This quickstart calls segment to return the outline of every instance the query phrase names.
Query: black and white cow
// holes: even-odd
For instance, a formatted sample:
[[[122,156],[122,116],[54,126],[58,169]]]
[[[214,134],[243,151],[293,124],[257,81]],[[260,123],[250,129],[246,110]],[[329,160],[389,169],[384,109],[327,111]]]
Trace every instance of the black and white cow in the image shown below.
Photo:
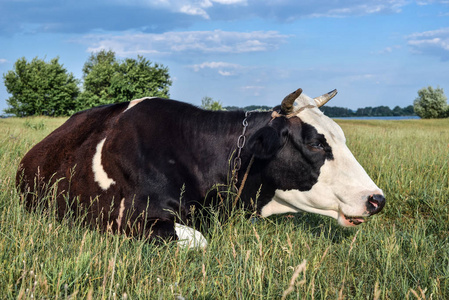
[[[346,146],[344,133],[339,126],[317,109],[336,94],[336,90],[314,99],[307,96],[299,89],[283,99],[282,104],[271,112],[246,112],[206,111],[185,103],[159,98],[145,98],[117,104],[98,107],[75,114],[62,125],[30,150],[21,161],[17,176],[18,189],[26,195],[27,205],[33,208],[46,186],[57,186],[56,199],[60,218],[69,210],[86,212],[89,221],[104,229],[135,231],[154,237],[194,240],[191,246],[203,246],[207,243],[201,233],[178,223],[189,224],[192,206],[198,211],[215,203],[211,188],[219,184],[230,184],[234,170],[233,158],[240,167],[235,185],[242,188],[238,205],[257,212],[264,217],[281,213],[305,211],[334,217],[342,226],[354,226],[363,222],[365,218],[381,211],[385,203],[383,193],[369,177]],[[127,216],[127,225],[121,224],[121,216]],[[256,204],[254,198],[259,191]],[[226,203],[230,207],[236,203]]]

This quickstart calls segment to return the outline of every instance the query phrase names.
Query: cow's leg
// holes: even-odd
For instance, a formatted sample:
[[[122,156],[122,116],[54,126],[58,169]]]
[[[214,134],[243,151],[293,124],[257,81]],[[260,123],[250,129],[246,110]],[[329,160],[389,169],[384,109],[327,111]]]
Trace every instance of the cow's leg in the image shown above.
[[[195,249],[196,248],[206,248],[208,244],[206,238],[202,234],[202,233],[196,230],[191,227],[170,221],[154,220],[156,221],[149,222],[153,224],[149,227],[150,237],[158,241],[167,241],[173,239],[178,240],[178,243],[181,248]]]
[[[150,234],[151,239],[158,241],[178,240],[178,244],[183,248],[204,248],[208,245],[205,237],[198,231],[188,226],[179,224],[188,222],[188,210],[179,200],[173,197],[167,197],[168,192],[164,194],[165,198],[155,194],[139,197],[141,200],[134,204],[136,209],[134,212],[134,220],[140,219],[146,223],[144,235]],[[148,198],[148,202],[143,200]],[[176,223],[177,219],[180,223]]]
[[[159,220],[152,221],[148,222],[152,225],[146,230],[150,233],[150,238],[155,239],[158,241],[167,241],[175,239],[177,239],[176,233],[174,229],[175,224],[173,220],[167,221],[163,221],[159,219]]]
[[[159,219],[149,222],[152,224],[150,228],[152,238],[167,240],[172,239],[177,239],[179,244],[182,248],[186,248],[190,249],[195,248],[204,248],[207,246],[207,242],[204,236],[198,231],[193,228],[179,223],[175,223],[175,218],[173,217],[166,216],[166,219]],[[185,218],[183,221],[187,221]]]

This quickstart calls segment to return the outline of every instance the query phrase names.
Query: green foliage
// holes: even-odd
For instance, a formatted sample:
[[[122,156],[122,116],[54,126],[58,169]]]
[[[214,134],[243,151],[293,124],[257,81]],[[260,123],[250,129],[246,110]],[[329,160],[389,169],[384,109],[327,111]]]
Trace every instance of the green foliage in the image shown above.
[[[325,105],[321,107],[320,108],[320,109],[326,116],[331,117],[349,117],[354,116],[354,112],[351,110],[347,108],[331,106],[327,106]]]
[[[418,97],[414,101],[414,109],[417,115],[424,119],[435,118],[442,118],[449,117],[449,108],[447,104],[447,98],[444,94],[443,89],[439,87],[435,89],[430,86],[429,87],[420,89],[418,92]]]
[[[382,213],[373,217],[367,222],[353,229],[339,227],[334,219],[306,213],[299,213],[294,216],[275,216],[253,222],[237,211],[226,223],[217,218],[206,234],[209,244],[206,250],[195,251],[179,248],[174,241],[159,245],[122,235],[115,235],[88,228],[80,220],[68,215],[61,221],[57,219],[55,210],[28,212],[15,188],[15,173],[21,157],[52,130],[63,123],[65,119],[40,117],[26,120],[17,118],[0,119],[0,298],[11,299],[260,299],[280,299],[289,286],[293,289],[286,299],[449,299],[449,170],[447,156],[449,119],[439,120],[378,121],[342,120],[338,121],[345,132],[349,148],[387,197],[387,203]],[[34,123],[45,123],[46,128],[38,131],[23,125],[27,121]],[[47,200],[51,202],[53,195],[49,194]]]
[[[394,114],[393,113],[389,107],[385,106],[381,106],[377,107],[373,107],[375,108],[369,107],[356,109],[358,110],[355,113],[356,116],[391,116]]]
[[[114,52],[110,51],[104,51],[104,50],[91,55],[83,67],[83,91],[80,97],[80,106],[78,110],[106,104],[113,102],[112,96],[109,94],[108,90],[112,79],[118,66]]]
[[[169,87],[172,83],[167,68],[157,63],[153,65],[150,61],[140,55],[136,60],[128,58],[121,61],[116,59],[114,51],[101,51],[91,55],[83,68],[83,92],[80,97],[81,108],[88,108],[100,105],[122,102],[144,97],[146,96],[169,97]]]
[[[248,111],[258,110],[259,111],[269,111],[273,108],[272,107],[261,105],[249,105],[251,106],[247,106],[243,108],[243,110]]]
[[[348,108],[339,107],[333,106],[323,106],[319,109],[326,115],[330,117],[351,117],[390,116],[411,116],[415,115],[413,108],[411,105],[403,108],[397,106],[392,110],[386,106],[358,108],[356,112]],[[273,107],[265,106],[252,105],[241,108],[234,106],[227,106],[223,108],[226,110],[239,110],[252,111],[250,110],[269,111]]]
[[[36,57],[30,62],[23,58],[17,60],[13,69],[3,75],[5,85],[8,93],[13,95],[6,100],[9,107],[5,109],[5,113],[17,116],[25,116],[40,115],[57,116],[68,115],[74,112],[77,106],[77,97],[79,93],[78,82],[74,77],[72,73],[68,73],[66,69],[58,62],[59,58],[54,58],[48,63]]]
[[[39,115],[58,116],[71,115],[77,111],[100,105],[122,102],[149,96],[168,98],[171,82],[168,69],[158,64],[154,64],[142,56],[132,59],[117,60],[114,52],[104,50],[90,56],[83,68],[83,90],[82,94],[77,86],[78,82],[74,77],[72,73],[68,74],[66,70],[58,63],[59,58],[53,59],[48,63],[35,57],[30,63],[24,58],[19,59],[15,64],[14,69],[3,75],[7,91],[13,96],[6,100],[9,106],[4,113],[20,116],[28,116]]]
[[[228,106],[224,107],[224,110],[231,111],[239,110],[250,111],[256,110],[259,111],[268,111],[272,110],[273,107],[271,106],[259,105],[251,105],[243,107],[232,106]]]
[[[368,117],[391,116],[410,116],[415,115],[413,110],[413,106],[409,106],[402,108],[397,106],[392,110],[387,106],[370,107],[360,108],[355,111],[353,111],[347,108],[338,107],[330,106],[323,106],[319,108],[325,114],[330,117]]]
[[[218,101],[214,101],[211,97],[206,96],[202,98],[202,104],[201,106],[203,109],[215,111],[219,110],[223,110],[222,104]]]
[[[114,51],[105,51],[103,50],[95,54],[92,53],[83,67],[83,83],[84,89],[89,91],[94,94],[99,95],[106,90],[109,86],[112,78],[118,66],[115,55]]]

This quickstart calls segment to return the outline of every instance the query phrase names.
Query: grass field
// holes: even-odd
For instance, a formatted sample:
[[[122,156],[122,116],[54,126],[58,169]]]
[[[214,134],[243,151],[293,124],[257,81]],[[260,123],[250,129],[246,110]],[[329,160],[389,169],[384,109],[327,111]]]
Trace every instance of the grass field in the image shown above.
[[[156,246],[147,241],[103,233],[85,228],[69,216],[60,222],[52,212],[28,213],[14,187],[16,169],[21,158],[31,147],[64,121],[64,119],[30,118],[28,119],[0,119],[0,299],[7,299],[178,299],[309,299],[449,299],[449,120],[372,121],[338,120],[346,134],[349,147],[376,183],[386,194],[387,204],[383,211],[355,229],[340,228],[333,219],[305,213],[293,216],[277,216],[252,222],[238,212],[227,222],[217,220],[208,233],[209,246],[206,250],[196,251],[181,249],[174,242]]]

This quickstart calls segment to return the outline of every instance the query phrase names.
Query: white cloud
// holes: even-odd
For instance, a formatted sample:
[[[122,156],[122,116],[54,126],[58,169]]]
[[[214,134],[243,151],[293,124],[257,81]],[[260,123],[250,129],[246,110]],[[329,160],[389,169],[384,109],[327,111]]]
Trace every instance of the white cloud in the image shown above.
[[[203,9],[202,8],[193,6],[189,4],[185,5],[184,5],[179,8],[179,12],[184,13],[190,15],[196,15],[201,16],[206,19],[210,19],[210,18],[206,11]]]
[[[448,4],[449,4],[449,1],[447,0],[418,0],[415,2],[419,5],[430,5],[435,3]]]
[[[43,0],[39,1],[3,1],[2,10],[2,18],[0,18],[0,34],[24,32],[30,27],[38,32],[88,33],[96,30],[115,31],[138,30],[157,33],[191,27],[195,22],[203,20],[232,21],[255,19],[264,22],[275,20],[282,23],[294,21],[302,18],[317,17],[342,17],[361,16],[369,14],[389,14],[401,12],[402,8],[415,2],[408,0],[310,0],[306,1],[290,0],[147,0],[102,0],[94,2],[86,0],[70,0],[60,1]],[[422,3],[434,3],[440,5],[446,5],[448,0],[416,0]]]
[[[118,56],[126,56],[138,54],[160,54],[164,55],[175,54],[182,52],[188,53],[192,52],[197,53],[244,53],[270,51],[278,49],[279,45],[286,42],[288,35],[281,34],[276,31],[231,32],[227,31],[216,30],[214,31],[167,32],[160,34],[138,33],[130,33],[122,35],[86,35],[81,42],[89,44],[87,52],[96,52],[104,49],[108,50],[111,49],[116,52]]]
[[[409,0],[367,0],[362,2],[355,0],[320,0],[308,1],[286,0],[267,0],[263,1],[257,0],[159,0],[155,1],[137,0],[114,0],[122,5],[130,5],[138,7],[144,7],[161,8],[168,11],[194,16],[199,16],[205,19],[213,19],[217,18],[221,19],[234,20],[250,15],[265,18],[274,18],[280,20],[289,21],[303,17],[344,17],[356,15],[363,15],[381,13],[396,13],[401,12],[401,8],[411,3]],[[417,0],[419,5],[436,2],[443,3],[447,0]],[[225,13],[221,10],[222,6],[227,6],[227,10]]]
[[[394,46],[389,46],[381,50],[376,52],[371,52],[374,54],[384,55],[389,54],[395,51],[396,50],[401,49],[401,46],[399,45],[392,45]]]
[[[375,79],[376,75],[372,74],[357,74],[359,75],[354,75],[346,76],[347,80],[351,82],[368,81],[366,80],[371,81]]]
[[[238,64],[229,63],[225,62],[203,62],[203,63],[190,66],[195,72],[198,72],[202,70],[216,70],[219,75],[226,76],[233,76],[239,74],[245,67],[242,66]]]
[[[200,16],[206,19],[210,19],[207,9],[214,7],[214,4],[225,5],[229,6],[234,5],[247,5],[247,0],[186,0],[162,0],[147,2],[143,2],[139,0],[129,2],[136,6],[146,6],[159,8],[163,8],[170,11],[195,16]],[[119,3],[126,5],[126,2],[123,2],[123,0],[118,0]]]
[[[245,86],[241,87],[241,90],[246,93],[250,94],[253,96],[257,97],[261,95],[262,91],[263,91],[267,88],[264,86],[257,86],[254,85],[250,86]]]
[[[3,64],[8,62],[8,60],[6,59],[0,59],[0,64]]]
[[[407,5],[409,3],[404,0],[388,0],[386,1],[364,1],[363,5],[358,3],[360,2],[351,3],[344,5],[338,1],[336,2],[338,7],[332,8],[334,3],[329,3],[329,9],[322,12],[309,14],[312,17],[344,17],[356,15],[356,16],[374,14],[389,12],[392,13],[397,13],[401,12],[403,6]],[[323,7],[327,7],[324,4]]]
[[[435,30],[422,32],[420,33],[416,33],[409,35],[409,38],[413,39],[413,38],[432,37],[442,35],[449,35],[449,27],[445,27],[447,28],[442,28]]]
[[[411,47],[413,52],[419,54],[423,54],[435,56],[439,56],[443,61],[449,60],[449,27],[419,33],[415,33],[407,37],[408,39],[408,43]]]
[[[247,3],[247,1],[245,0],[211,0],[214,2],[225,5],[237,4],[241,4],[246,5]]]

